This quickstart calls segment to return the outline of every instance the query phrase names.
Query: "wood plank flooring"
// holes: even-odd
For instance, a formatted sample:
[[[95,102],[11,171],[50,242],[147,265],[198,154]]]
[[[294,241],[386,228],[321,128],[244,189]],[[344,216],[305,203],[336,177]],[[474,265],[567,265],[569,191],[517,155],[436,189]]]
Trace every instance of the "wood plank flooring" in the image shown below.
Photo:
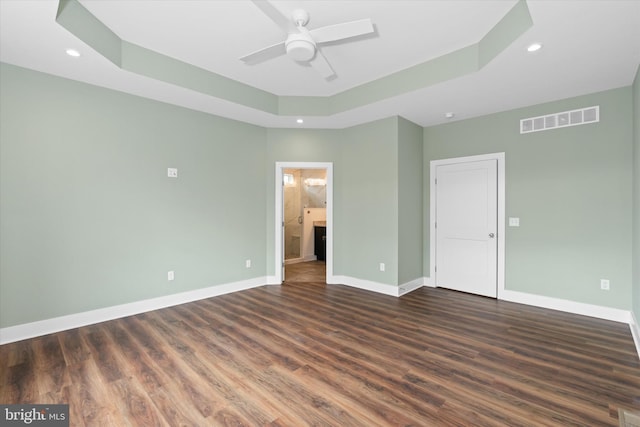
[[[400,298],[319,282],[308,282],[262,287],[32,339],[0,346],[0,403],[70,403],[71,426],[81,426],[410,426],[617,426],[618,409],[640,410],[640,366],[628,325],[530,307],[440,289],[422,288]]]
[[[302,282],[325,282],[326,278],[326,265],[324,261],[311,261],[285,265],[285,282],[289,283]]]

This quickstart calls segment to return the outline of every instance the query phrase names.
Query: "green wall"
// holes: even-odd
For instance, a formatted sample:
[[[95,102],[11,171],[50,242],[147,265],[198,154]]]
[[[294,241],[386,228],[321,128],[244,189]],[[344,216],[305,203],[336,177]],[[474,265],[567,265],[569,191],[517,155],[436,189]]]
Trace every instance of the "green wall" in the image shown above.
[[[267,157],[267,224],[267,269],[269,276],[274,274],[275,263],[273,243],[274,233],[275,163],[279,161],[314,162],[333,162],[334,194],[334,275],[343,275],[397,286],[398,269],[397,264],[398,250],[397,241],[398,205],[397,189],[398,185],[397,162],[397,117],[393,117],[341,130],[315,130],[267,129],[268,150]],[[386,264],[385,272],[380,272],[378,266],[381,261]]]
[[[423,259],[423,178],[422,173],[423,141],[423,128],[403,118],[398,118],[398,247],[398,284],[403,284],[424,276],[422,271]]]
[[[266,171],[263,190],[266,195],[265,211],[266,221],[266,255],[267,275],[275,276],[275,256],[274,252],[275,232],[275,168],[276,162],[334,162],[334,192],[339,192],[339,185],[335,184],[335,180],[340,178],[338,173],[336,179],[336,169],[340,169],[340,145],[341,139],[340,132],[335,130],[278,129],[266,129],[266,155],[264,159]],[[340,218],[338,218],[334,208],[334,228],[340,228]],[[335,245],[340,243],[340,237],[334,244],[334,259],[339,250]],[[334,194],[334,206],[335,204],[336,194]]]
[[[343,228],[334,230],[336,234],[345,233],[340,260],[341,270],[340,274],[381,283],[398,285],[398,180],[397,117],[392,117],[343,130],[342,156],[343,166],[340,171],[341,180],[335,182],[340,188],[339,202]],[[379,271],[379,263],[385,263],[385,272]]]
[[[334,274],[396,286],[429,274],[429,160],[498,152],[506,152],[506,215],[521,217],[520,228],[507,228],[506,289],[635,311],[640,319],[640,286],[638,261],[640,196],[639,79],[629,87],[423,129],[397,116],[341,130],[266,129],[4,64],[0,70],[0,328],[274,274],[275,161],[334,162]],[[601,123],[522,135],[518,134],[518,119],[600,104]],[[612,280],[610,292],[599,291],[600,277]],[[166,178],[166,167],[179,168],[179,179]],[[166,271],[175,269],[176,281],[167,282]],[[252,259],[252,268],[245,269],[244,260]],[[380,262],[386,263],[386,272],[378,271]]]
[[[634,191],[633,198],[633,276],[633,287],[632,291],[633,297],[633,311],[637,322],[640,321],[640,66],[636,74],[633,86],[633,127],[634,131],[633,170],[633,187]]]
[[[266,147],[265,129],[8,65],[1,64],[0,77],[0,327],[4,327],[131,302],[265,275],[265,195],[264,186]],[[179,168],[178,179],[167,179],[167,167]],[[175,270],[176,281],[167,282],[168,270]],[[245,259],[252,259],[252,268],[245,269]]]
[[[424,174],[428,177],[430,160],[505,151],[506,163],[506,217],[520,217],[520,227],[506,229],[506,289],[628,310],[631,306],[632,155],[632,90],[628,87],[428,128],[424,132],[425,167]],[[519,119],[585,107],[600,105],[600,123],[519,135]],[[611,280],[611,291],[600,291],[600,278]]]
[[[396,286],[422,276],[422,128],[402,118],[391,117],[385,119],[340,130],[267,129],[267,171],[266,189],[267,195],[267,270],[269,275],[275,275],[274,236],[275,163],[279,161],[312,162],[333,162],[334,192],[334,275],[351,277]],[[379,263],[385,263],[385,272],[379,271]]]

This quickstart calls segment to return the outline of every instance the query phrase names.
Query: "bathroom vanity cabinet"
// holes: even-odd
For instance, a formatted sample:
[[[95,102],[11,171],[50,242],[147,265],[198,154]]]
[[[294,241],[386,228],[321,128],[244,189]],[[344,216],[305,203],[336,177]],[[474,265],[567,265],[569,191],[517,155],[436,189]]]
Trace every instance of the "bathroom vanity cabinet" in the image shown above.
[[[318,260],[325,261],[326,255],[326,222],[322,221],[314,221],[314,253]]]

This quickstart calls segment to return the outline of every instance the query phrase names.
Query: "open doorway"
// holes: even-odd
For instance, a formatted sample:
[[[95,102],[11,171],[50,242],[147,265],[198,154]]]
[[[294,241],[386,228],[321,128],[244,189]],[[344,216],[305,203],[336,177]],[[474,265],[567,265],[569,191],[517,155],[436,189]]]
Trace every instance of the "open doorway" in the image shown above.
[[[332,240],[333,208],[332,163],[300,162],[276,162],[276,219],[275,240],[276,282],[291,281],[318,281],[327,282],[327,278],[332,276],[333,255]]]
[[[288,168],[283,170],[284,194],[284,253],[285,265],[308,262],[316,260],[325,261],[325,251],[321,250],[324,239],[315,239],[315,231],[318,231],[318,227],[326,227],[326,169],[298,169]]]

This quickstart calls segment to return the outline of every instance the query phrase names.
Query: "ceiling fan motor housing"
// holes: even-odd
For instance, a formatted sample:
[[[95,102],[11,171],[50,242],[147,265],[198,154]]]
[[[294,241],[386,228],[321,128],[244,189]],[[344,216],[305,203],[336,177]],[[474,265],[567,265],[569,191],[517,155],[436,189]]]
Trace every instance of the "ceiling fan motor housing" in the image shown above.
[[[311,60],[314,58],[316,51],[316,45],[315,43],[308,34],[299,33],[297,34],[290,34],[285,43],[286,52],[289,57],[298,62],[306,62]]]
[[[309,21],[310,16],[309,15],[307,11],[302,9],[297,9],[292,12],[292,13],[291,17],[294,24],[298,27],[305,26]]]

